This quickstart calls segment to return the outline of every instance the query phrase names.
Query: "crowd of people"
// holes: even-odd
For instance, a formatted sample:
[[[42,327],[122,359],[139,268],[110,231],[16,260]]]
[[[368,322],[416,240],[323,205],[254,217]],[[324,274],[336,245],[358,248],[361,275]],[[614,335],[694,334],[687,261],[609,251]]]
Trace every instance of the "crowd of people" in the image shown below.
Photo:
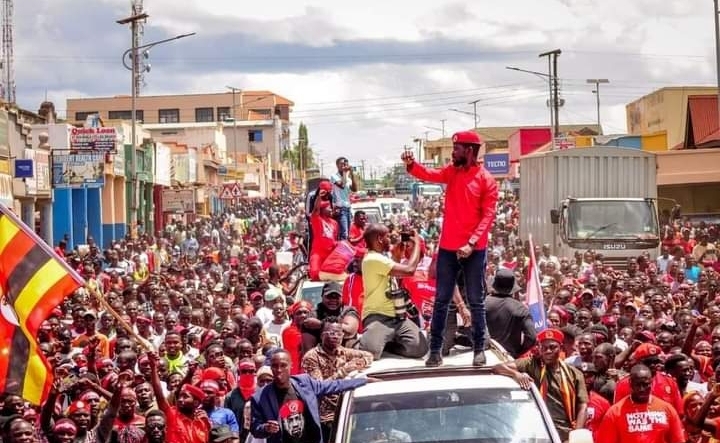
[[[572,257],[554,257],[548,244],[534,249],[547,316],[547,328],[537,333],[525,300],[530,257],[529,243],[518,235],[518,195],[498,190],[494,180],[475,163],[480,140],[470,132],[454,136],[453,172],[426,170],[407,154],[402,157],[412,175],[447,185],[444,196],[419,202],[411,211],[383,224],[369,224],[361,211],[351,215],[349,202],[356,185],[346,158],[338,159],[337,171],[308,195],[246,200],[208,218],[171,220],[160,233],[140,233],[103,249],[90,238],[86,244],[68,251],[64,240],[54,249],[87,280],[44,324],[38,346],[54,370],[55,381],[44,405],[31,405],[15,394],[3,394],[0,420],[3,442],[97,443],[328,442],[339,393],[372,382],[362,371],[388,353],[409,358],[426,358],[425,364],[438,367],[455,346],[466,346],[474,352],[468,363],[483,366],[488,333],[517,359],[494,369],[517,379],[521,386],[536,385],[563,440],[573,429],[588,428],[598,443],[627,441],[706,442],[717,438],[720,409],[720,354],[719,225],[690,224],[679,218],[666,220],[660,257],[632,257],[623,270],[604,265],[602,254],[590,250]],[[320,301],[303,299],[303,281],[324,277]]]

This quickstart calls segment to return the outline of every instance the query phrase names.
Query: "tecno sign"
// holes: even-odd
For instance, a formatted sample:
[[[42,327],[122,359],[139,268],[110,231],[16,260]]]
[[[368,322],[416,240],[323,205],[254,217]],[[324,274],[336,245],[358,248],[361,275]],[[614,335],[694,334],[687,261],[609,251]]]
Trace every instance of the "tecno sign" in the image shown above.
[[[486,154],[483,158],[484,166],[491,174],[496,175],[508,175],[510,168],[510,162],[508,153],[496,153],[492,154]]]

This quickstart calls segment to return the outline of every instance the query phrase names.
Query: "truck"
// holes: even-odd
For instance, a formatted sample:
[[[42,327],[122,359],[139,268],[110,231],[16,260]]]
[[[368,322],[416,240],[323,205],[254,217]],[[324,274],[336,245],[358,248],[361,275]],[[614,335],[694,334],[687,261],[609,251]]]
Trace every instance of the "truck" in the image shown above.
[[[594,147],[559,150],[531,154],[520,158],[520,236],[526,240],[530,234],[535,245],[549,244],[552,255],[571,258],[578,252],[593,250],[602,254],[604,263],[622,269],[626,267],[628,258],[638,256],[648,250],[653,258],[659,253],[660,233],[657,210],[656,159],[655,153],[626,148],[592,146]]]

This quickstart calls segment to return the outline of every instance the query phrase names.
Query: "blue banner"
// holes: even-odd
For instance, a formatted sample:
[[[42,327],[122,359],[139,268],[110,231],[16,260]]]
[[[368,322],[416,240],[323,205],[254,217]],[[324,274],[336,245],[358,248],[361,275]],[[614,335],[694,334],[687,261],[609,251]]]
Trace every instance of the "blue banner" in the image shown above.
[[[508,153],[495,153],[484,155],[483,160],[485,169],[493,175],[507,175],[510,170],[510,161]]]

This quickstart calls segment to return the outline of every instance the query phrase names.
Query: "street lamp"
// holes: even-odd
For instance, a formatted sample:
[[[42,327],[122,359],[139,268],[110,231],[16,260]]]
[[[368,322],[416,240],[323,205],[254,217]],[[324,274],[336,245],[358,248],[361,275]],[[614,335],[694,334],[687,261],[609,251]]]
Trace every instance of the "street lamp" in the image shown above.
[[[596,94],[597,121],[598,129],[602,134],[601,126],[600,109],[600,84],[605,84],[609,83],[609,79],[588,79],[585,81],[589,84],[594,84],[596,89],[592,92]]]
[[[138,22],[144,20],[149,17],[147,13],[141,13],[117,21],[118,24],[131,24],[132,38],[132,44],[131,48],[125,51],[122,57],[122,62],[124,67],[132,72],[131,80],[131,136],[132,140],[131,161],[133,192],[133,199],[130,214],[131,225],[137,222],[137,211],[139,186],[138,185],[137,164],[136,141],[137,96],[138,94],[137,86],[138,68],[138,51],[142,50],[146,51],[155,46],[187,37],[195,35],[195,33],[182,34],[174,37],[137,46]],[[127,58],[131,59],[128,66]]]
[[[551,105],[553,104],[553,93],[552,76],[546,73],[518,68],[516,67],[506,66],[505,69],[531,74],[539,77],[544,80],[548,81],[549,89],[549,100],[548,104]],[[549,106],[550,110],[550,129],[554,128],[554,121],[553,106]]]

